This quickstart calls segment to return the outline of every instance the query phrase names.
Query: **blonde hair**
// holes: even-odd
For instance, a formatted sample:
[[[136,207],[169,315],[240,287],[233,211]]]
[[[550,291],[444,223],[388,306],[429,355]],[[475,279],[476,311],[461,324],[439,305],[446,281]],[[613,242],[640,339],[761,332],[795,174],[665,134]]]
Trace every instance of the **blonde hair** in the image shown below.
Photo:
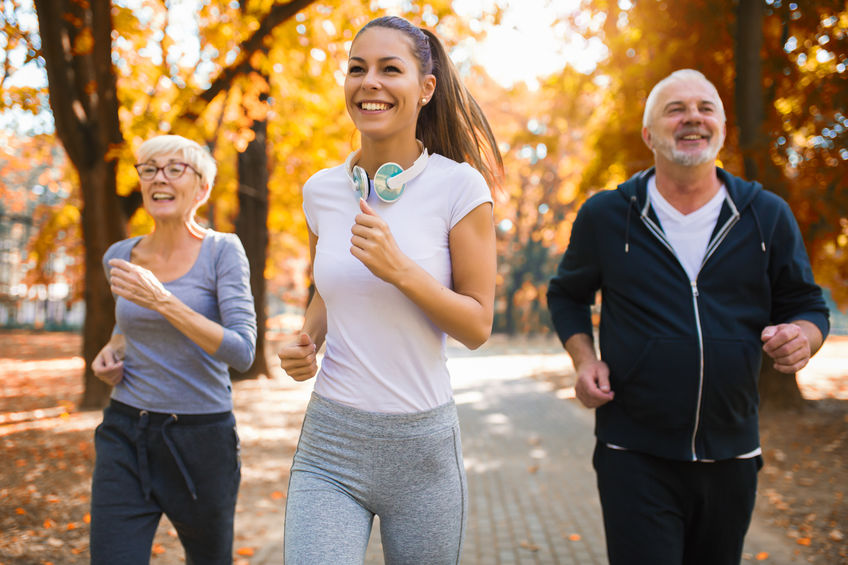
[[[138,150],[138,162],[143,163],[157,156],[170,153],[181,153],[184,160],[199,173],[201,185],[208,184],[208,189],[204,198],[197,206],[204,204],[211,193],[217,170],[216,162],[208,150],[196,142],[178,135],[159,135],[151,138],[142,143]]]

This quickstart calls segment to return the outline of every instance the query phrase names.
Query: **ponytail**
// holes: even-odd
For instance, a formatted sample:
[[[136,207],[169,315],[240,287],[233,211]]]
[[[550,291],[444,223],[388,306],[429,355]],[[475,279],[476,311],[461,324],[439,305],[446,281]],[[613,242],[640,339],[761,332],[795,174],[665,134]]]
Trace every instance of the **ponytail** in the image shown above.
[[[483,175],[490,187],[495,186],[503,168],[502,158],[493,133],[484,113],[462,82],[441,41],[431,31],[413,26],[410,22],[400,17],[388,16],[372,20],[361,29],[358,34],[371,27],[383,27],[400,31],[409,37],[412,44],[412,50],[418,61],[419,70],[423,74],[433,74],[436,79],[436,88],[430,101],[420,109],[415,135],[431,153],[438,153],[457,162],[467,162]]]
[[[501,155],[491,128],[481,108],[462,82],[454,65],[437,36],[428,30],[421,29],[430,42],[433,69],[432,73],[436,78],[436,88],[430,102],[421,108],[417,122],[416,135],[431,150],[459,162],[465,161],[481,172],[489,185],[494,186],[503,166]]]

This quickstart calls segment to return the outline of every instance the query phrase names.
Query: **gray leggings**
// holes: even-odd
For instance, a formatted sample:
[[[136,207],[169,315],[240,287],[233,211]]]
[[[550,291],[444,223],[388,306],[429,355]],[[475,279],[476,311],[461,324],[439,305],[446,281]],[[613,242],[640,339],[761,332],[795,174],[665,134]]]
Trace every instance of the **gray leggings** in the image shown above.
[[[424,412],[408,414],[386,414],[366,412],[312,394],[291,469],[287,499],[285,527],[285,565],[354,565],[363,563],[374,515],[379,515],[382,545],[386,564],[454,565],[459,562],[467,511],[467,490],[455,404],[451,402]]]

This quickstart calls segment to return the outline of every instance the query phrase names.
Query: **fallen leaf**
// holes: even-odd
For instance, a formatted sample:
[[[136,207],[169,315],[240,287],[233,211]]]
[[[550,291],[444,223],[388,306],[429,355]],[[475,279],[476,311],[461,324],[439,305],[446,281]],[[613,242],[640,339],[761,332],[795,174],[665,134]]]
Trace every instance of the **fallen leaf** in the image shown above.
[[[86,513],[83,518],[83,522],[87,524],[90,524],[91,518],[90,513]]]
[[[271,493],[270,498],[273,500],[278,500],[282,499],[286,496],[283,492],[279,491],[275,491]]]
[[[803,546],[810,546],[812,540],[808,537],[800,537],[796,539],[796,543]]]
[[[844,535],[841,531],[837,529],[833,529],[828,535],[829,538],[834,541],[841,541],[844,539]]]
[[[17,507],[15,511],[18,515],[22,515],[26,514],[26,510],[20,507]]]
[[[539,470],[539,466],[537,465],[530,465],[527,467],[527,471],[532,474],[534,474]]]
[[[528,541],[524,540],[520,542],[520,547],[521,547],[530,551],[535,552],[539,550],[539,546],[538,546]]]
[[[236,553],[241,556],[245,556],[249,557],[254,555],[254,549],[251,547],[243,547],[238,549]]]
[[[759,552],[756,556],[756,560],[761,561],[768,559],[770,553],[766,552]]]
[[[55,522],[49,518],[44,520],[43,525],[44,529],[49,529],[55,526]]]
[[[566,537],[571,541],[579,541],[582,539],[581,538],[580,534],[574,533],[571,534]]]
[[[159,555],[164,554],[166,550],[164,546],[158,543],[155,543],[152,548],[152,554],[155,555]]]

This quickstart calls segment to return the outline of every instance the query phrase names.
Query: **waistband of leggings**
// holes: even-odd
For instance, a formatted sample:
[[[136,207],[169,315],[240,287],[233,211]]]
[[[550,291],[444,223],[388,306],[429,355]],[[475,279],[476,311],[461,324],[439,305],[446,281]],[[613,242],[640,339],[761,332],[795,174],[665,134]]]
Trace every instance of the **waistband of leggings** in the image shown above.
[[[159,425],[171,419],[175,425],[198,425],[219,423],[228,420],[232,415],[231,411],[213,413],[193,414],[165,413],[152,411],[134,407],[111,398],[109,408],[118,413],[123,414],[135,419],[139,419],[142,415],[146,414],[151,425]]]
[[[306,412],[318,418],[338,421],[346,428],[353,431],[360,431],[365,435],[376,437],[402,438],[429,434],[452,428],[458,424],[456,407],[453,400],[428,410],[409,413],[386,413],[365,411],[321,396],[313,392]]]

